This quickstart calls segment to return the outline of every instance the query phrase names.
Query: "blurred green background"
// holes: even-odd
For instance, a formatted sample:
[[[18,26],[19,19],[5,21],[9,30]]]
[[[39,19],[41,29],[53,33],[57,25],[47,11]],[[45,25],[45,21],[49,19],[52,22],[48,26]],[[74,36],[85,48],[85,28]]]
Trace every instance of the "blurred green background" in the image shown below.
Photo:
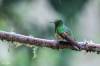
[[[40,38],[51,39],[55,39],[54,34],[54,24],[49,23],[57,19],[60,19],[64,20],[65,25],[66,25],[72,30],[73,36],[77,41],[93,40],[94,41],[98,43],[100,43],[100,38],[99,40],[100,33],[100,29],[99,31],[100,25],[100,4],[100,0],[0,0],[0,31],[4,31],[21,34],[25,35],[32,36]],[[38,47],[38,48],[35,53],[35,57],[36,56],[34,59],[34,53],[33,51],[34,47],[32,48],[27,47],[23,45],[17,48],[14,48],[13,44],[15,43],[4,41],[0,41],[0,66],[100,66],[100,62],[99,60],[100,56],[95,53],[87,53],[83,51],[79,52],[66,49],[61,50],[60,48],[59,50],[43,47]],[[9,44],[10,44],[11,47],[9,48]],[[9,51],[7,50],[9,49]]]

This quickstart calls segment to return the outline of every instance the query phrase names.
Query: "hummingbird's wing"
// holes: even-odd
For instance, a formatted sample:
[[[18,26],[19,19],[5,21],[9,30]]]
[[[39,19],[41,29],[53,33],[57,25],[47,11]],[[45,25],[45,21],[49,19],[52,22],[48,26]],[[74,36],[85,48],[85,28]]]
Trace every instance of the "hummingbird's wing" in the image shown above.
[[[59,29],[59,34],[58,32],[59,36],[60,36],[65,40],[71,42],[71,46],[72,45],[74,49],[78,50],[80,47],[81,46],[78,46],[76,41],[69,35],[71,35],[71,31],[68,27],[64,26],[60,28]]]

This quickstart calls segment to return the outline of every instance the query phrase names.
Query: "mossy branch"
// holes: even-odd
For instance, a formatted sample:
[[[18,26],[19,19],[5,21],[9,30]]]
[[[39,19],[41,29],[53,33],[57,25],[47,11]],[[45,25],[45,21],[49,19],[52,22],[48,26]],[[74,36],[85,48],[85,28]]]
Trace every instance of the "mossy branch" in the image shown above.
[[[13,42],[18,42],[26,44],[34,45],[42,47],[47,47],[55,49],[61,49],[68,48],[74,50],[72,44],[71,45],[72,42],[63,41],[51,40],[47,39],[37,38],[31,36],[27,36],[23,35],[10,32],[0,32],[0,38],[1,40],[5,40]],[[78,51],[84,50],[88,52],[88,51],[91,52],[95,52],[100,53],[100,44],[97,44],[90,41],[85,41],[87,42],[76,42],[79,44],[76,44],[80,46],[80,50]]]

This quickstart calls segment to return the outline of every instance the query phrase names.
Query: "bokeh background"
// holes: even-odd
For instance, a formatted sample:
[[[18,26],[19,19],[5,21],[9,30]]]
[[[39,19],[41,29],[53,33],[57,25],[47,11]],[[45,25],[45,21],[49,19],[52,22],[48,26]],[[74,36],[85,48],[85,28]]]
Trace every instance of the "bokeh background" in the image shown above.
[[[0,0],[0,31],[4,31],[21,34],[25,35],[32,36],[40,38],[51,39],[55,39],[54,34],[54,24],[49,23],[57,19],[61,19],[64,20],[64,24],[68,26],[72,31],[73,35],[74,38],[78,41],[92,40],[97,43],[100,43],[100,29],[99,31],[100,25],[100,4],[100,0]],[[85,51],[77,52],[79,51],[74,51],[67,49],[59,50],[43,47],[38,47],[38,48],[35,52],[33,51],[34,47],[33,48],[27,47],[23,45],[19,47],[15,48],[14,48],[13,44],[15,43],[4,41],[0,41],[0,66],[100,66],[100,55],[98,55],[95,53],[86,53]],[[9,45],[10,44],[12,45]]]

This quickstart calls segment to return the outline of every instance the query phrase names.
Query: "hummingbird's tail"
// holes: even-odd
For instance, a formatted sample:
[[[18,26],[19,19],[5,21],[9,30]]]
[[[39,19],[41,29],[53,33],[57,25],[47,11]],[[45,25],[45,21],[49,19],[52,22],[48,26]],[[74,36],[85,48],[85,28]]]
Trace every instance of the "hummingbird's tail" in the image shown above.
[[[64,34],[60,34],[61,38],[62,36],[66,41],[70,42],[71,46],[72,44],[73,49],[80,50],[80,47],[76,41],[68,35]]]

